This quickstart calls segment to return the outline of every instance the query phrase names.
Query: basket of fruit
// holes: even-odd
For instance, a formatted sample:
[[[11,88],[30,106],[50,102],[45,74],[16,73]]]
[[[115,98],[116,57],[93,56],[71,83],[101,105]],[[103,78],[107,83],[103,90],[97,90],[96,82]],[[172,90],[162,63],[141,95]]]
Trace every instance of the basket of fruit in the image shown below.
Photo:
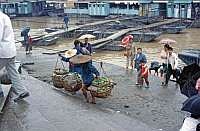
[[[74,73],[69,73],[64,76],[63,79],[63,86],[66,91],[70,92],[74,92],[79,91],[82,87],[82,82],[83,84],[81,77],[78,73],[72,72]]]
[[[109,78],[105,77],[101,77],[98,79],[93,80],[92,85],[93,87],[89,89],[92,95],[99,98],[106,98],[111,95],[112,90],[114,86],[113,83]]]
[[[58,69],[54,69],[53,76],[52,77],[53,85],[57,88],[64,88],[63,85],[63,80],[65,75],[69,73],[69,71],[64,69],[56,68]]]

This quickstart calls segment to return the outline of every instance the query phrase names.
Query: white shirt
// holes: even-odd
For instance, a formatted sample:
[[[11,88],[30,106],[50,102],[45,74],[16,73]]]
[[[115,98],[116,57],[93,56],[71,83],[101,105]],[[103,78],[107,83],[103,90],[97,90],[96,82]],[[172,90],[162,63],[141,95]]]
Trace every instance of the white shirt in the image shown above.
[[[167,54],[163,49],[160,54],[161,59],[161,63],[167,64]]]
[[[190,118],[192,117],[187,117],[184,121],[184,122],[180,130],[181,131],[196,131],[196,128],[197,126],[200,122],[198,119]]]
[[[171,63],[172,69],[177,69],[178,65],[178,55],[177,57],[176,53],[173,53],[173,51],[171,56],[169,56],[168,61],[170,65]]]
[[[6,15],[0,11],[0,58],[12,58],[16,56],[16,47],[14,38],[14,34],[10,18]]]

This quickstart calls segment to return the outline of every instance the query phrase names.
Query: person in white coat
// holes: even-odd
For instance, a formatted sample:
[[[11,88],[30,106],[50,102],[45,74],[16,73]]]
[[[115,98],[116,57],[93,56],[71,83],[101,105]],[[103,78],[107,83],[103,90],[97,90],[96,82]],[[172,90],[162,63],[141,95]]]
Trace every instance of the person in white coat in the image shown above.
[[[27,90],[22,84],[19,74],[15,67],[16,47],[14,38],[14,34],[10,18],[7,15],[0,11],[0,70],[1,70],[5,67],[7,71],[12,83],[12,87],[15,94],[17,94],[17,98],[14,99],[17,100],[22,99],[24,98],[28,96],[29,96],[29,92]],[[0,96],[3,97],[3,92],[0,83]]]
[[[167,67],[168,65],[167,70],[166,79],[166,83],[165,83],[167,86],[171,76],[172,74],[176,79],[177,81],[180,73],[178,69],[177,70],[178,66],[178,58],[177,54],[173,52],[173,48],[172,47],[168,47],[168,55],[167,62],[168,60],[167,64],[168,63]]]

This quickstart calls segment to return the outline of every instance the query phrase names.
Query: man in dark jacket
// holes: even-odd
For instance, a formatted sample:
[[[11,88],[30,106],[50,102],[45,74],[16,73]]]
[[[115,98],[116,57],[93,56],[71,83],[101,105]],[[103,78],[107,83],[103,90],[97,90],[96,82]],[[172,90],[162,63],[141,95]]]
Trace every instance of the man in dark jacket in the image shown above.
[[[85,42],[80,46],[84,48],[85,48],[89,51],[89,55],[91,55],[93,51],[92,49],[92,45],[88,42],[88,38],[85,38]]]

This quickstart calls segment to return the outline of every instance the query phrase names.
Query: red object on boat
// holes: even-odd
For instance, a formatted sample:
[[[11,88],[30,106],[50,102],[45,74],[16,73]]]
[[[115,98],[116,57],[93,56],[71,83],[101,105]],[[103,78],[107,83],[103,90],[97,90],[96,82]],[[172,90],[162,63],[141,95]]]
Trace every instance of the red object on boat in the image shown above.
[[[122,45],[127,45],[132,38],[133,40],[133,36],[131,35],[127,35],[129,36],[125,36],[122,40]]]

